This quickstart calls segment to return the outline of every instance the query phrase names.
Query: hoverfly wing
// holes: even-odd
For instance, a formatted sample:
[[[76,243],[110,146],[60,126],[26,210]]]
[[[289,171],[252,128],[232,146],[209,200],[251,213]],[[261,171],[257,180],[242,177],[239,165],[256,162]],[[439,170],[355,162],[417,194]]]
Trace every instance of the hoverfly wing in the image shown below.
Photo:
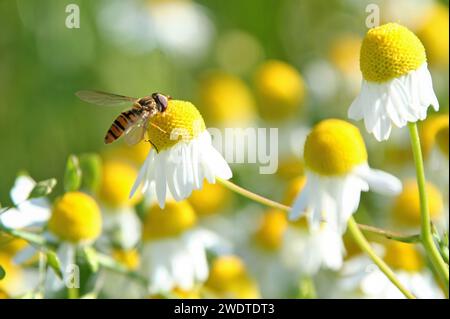
[[[132,124],[125,130],[124,137],[126,143],[131,146],[135,145],[141,141],[144,137],[147,128],[148,118],[146,117],[141,117],[138,121]]]
[[[136,102],[139,98],[136,98],[120,95],[92,90],[82,90],[75,93],[76,96],[82,100],[89,103],[104,106],[115,106],[122,105],[126,103],[132,103]]]

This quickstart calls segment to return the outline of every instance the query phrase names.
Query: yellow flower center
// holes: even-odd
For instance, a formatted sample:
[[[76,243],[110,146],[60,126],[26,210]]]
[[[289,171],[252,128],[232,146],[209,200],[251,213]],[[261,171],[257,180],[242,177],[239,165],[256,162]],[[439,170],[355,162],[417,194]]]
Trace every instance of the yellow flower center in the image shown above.
[[[291,181],[288,186],[285,192],[283,200],[283,203],[288,206],[292,206],[293,205],[295,200],[306,184],[306,176],[299,176]]]
[[[0,299],[9,299],[9,296],[4,290],[0,289]]]
[[[230,199],[231,195],[228,189],[217,183],[216,184],[212,184],[205,182],[202,189],[198,190],[194,190],[188,200],[193,207],[195,211],[200,215],[210,215],[218,212],[226,206]]]
[[[0,264],[4,270],[6,274],[4,278],[0,282],[0,292],[3,290],[7,298],[7,292],[15,287],[21,279],[22,273],[20,267],[14,264],[12,260],[12,256],[1,251],[0,254]]]
[[[426,61],[425,49],[419,39],[410,31],[407,28],[395,23],[390,23],[371,29],[367,33],[362,43],[360,55],[360,67],[365,80],[373,82],[385,82],[398,77],[405,75],[411,71],[416,70]]]
[[[415,180],[407,180],[404,184],[402,193],[396,197],[393,206],[393,216],[398,223],[410,226],[420,226],[421,218],[420,219],[421,214],[419,192],[417,184]],[[426,185],[426,192],[428,200],[429,211],[431,219],[437,219],[443,214],[443,199],[441,194],[437,188],[432,184],[428,182]]]
[[[448,157],[449,155],[449,127],[447,126],[439,131],[436,136],[436,141],[441,151]]]
[[[120,158],[123,161],[127,161],[131,165],[141,166],[145,160],[151,148],[151,144],[144,140],[135,145],[130,146],[126,144],[118,144],[113,147],[109,147],[105,149],[103,156],[106,161],[113,160]]]
[[[284,180],[290,181],[289,180],[293,178],[291,177],[294,176],[299,176],[304,174],[304,164],[302,160],[294,156],[291,156],[287,157],[281,158],[279,164],[277,172],[276,171],[277,176]]]
[[[132,166],[122,161],[116,160],[106,161],[103,165],[102,177],[99,195],[100,199],[106,204],[114,208],[126,206],[133,206],[141,199],[140,192],[138,192],[139,196],[134,196],[129,200],[129,191],[134,183],[137,176],[137,170]]]
[[[271,60],[260,66],[254,77],[256,93],[258,94],[260,111],[262,117],[267,120],[279,120],[287,118],[295,113],[304,100],[306,93],[303,79],[298,71],[290,65],[284,62],[275,60]]]
[[[437,133],[442,129],[449,126],[449,114],[440,114],[438,115],[433,115],[429,116],[426,120],[420,123],[420,134],[421,142],[423,150],[425,156],[428,156],[435,145]]]
[[[190,204],[186,201],[174,202],[176,201],[168,201],[164,209],[162,209],[156,204],[151,206],[144,220],[142,234],[144,240],[155,240],[163,238],[174,237],[195,226],[197,221],[197,217],[194,210]]]
[[[277,210],[271,210],[266,212],[261,221],[260,227],[255,234],[255,239],[259,245],[268,250],[277,250],[281,245],[283,241],[283,237],[288,224],[285,212]]]
[[[205,284],[206,288],[211,290],[215,293],[224,298],[259,298],[259,293],[256,284],[249,276],[245,266],[241,259],[236,256],[222,256],[215,259],[212,264],[209,277]]]
[[[361,42],[362,42],[359,36],[351,35],[346,35],[340,37],[334,41],[330,49],[330,60],[339,70],[345,74],[354,74],[358,69],[358,57],[360,52]]]
[[[423,268],[424,264],[422,257],[412,244],[403,243],[395,241],[389,241],[386,247],[386,251],[384,259],[388,265],[395,269],[405,270],[410,272],[414,272],[419,271]]]
[[[100,235],[102,226],[102,220],[100,210],[97,204],[93,198],[86,194],[81,192],[68,192],[58,199],[53,206],[51,217],[48,224],[49,229],[62,240],[64,240],[75,243],[86,241],[94,240]]]
[[[230,125],[234,126],[245,125],[253,120],[255,116],[255,102],[251,92],[244,82],[234,76],[220,72],[211,72],[205,76],[202,80],[199,93],[200,97],[200,103],[202,112],[209,123],[211,122],[216,125],[222,126],[226,126]]]
[[[304,152],[305,165],[311,170],[320,175],[333,176],[345,174],[349,172],[356,166],[367,162],[367,153],[363,139],[357,127],[345,121],[333,119],[323,121],[316,125],[308,136],[305,143]]]
[[[430,63],[442,67],[448,67],[449,59],[449,11],[448,6],[436,2],[426,16],[425,21],[417,32],[418,37],[421,39],[426,49]]]
[[[135,249],[123,250],[125,249],[116,249],[112,251],[112,257],[119,262],[125,266],[130,270],[136,270],[138,267],[140,263],[140,257],[138,251]]]
[[[151,143],[157,150],[159,152],[173,146],[179,142],[182,141],[188,142],[196,137],[206,129],[205,124],[201,115],[195,106],[190,102],[175,100],[169,100],[168,106],[165,112],[156,114],[155,116],[151,118],[147,129],[148,137]]]

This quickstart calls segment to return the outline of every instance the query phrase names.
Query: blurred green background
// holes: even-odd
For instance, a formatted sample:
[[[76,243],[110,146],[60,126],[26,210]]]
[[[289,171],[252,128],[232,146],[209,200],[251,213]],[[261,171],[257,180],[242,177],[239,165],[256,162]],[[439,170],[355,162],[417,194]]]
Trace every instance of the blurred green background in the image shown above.
[[[410,21],[414,15],[409,10],[406,17],[401,17],[402,8],[413,2],[423,16],[420,5],[436,5],[434,1],[394,1],[390,1],[324,0],[312,1],[290,0],[268,1],[255,0],[237,1],[120,1],[0,0],[0,202],[6,206],[9,202],[9,191],[18,172],[24,169],[38,180],[62,175],[67,156],[71,153],[98,151],[104,148],[103,136],[120,108],[95,107],[79,101],[73,94],[78,90],[88,88],[139,97],[158,90],[176,98],[190,100],[200,104],[200,81],[207,70],[218,69],[239,77],[252,89],[252,79],[258,65],[268,59],[279,59],[295,67],[305,78],[308,98],[305,104],[306,112],[298,114],[298,120],[311,124],[323,117],[345,117],[346,110],[356,93],[350,89],[333,91],[326,99],[320,97],[321,90],[328,92],[329,84],[325,78],[318,88],[314,80],[314,66],[324,62],[333,64],[330,54],[330,45],[344,33],[362,37],[366,31],[366,4],[373,3],[381,5],[382,20],[395,20],[418,30],[425,21]],[[447,13],[447,39],[442,41],[447,53],[447,63],[437,62],[431,67],[443,113],[448,109],[448,2],[441,2]],[[65,24],[68,14],[64,10],[69,3],[80,5],[80,29],[68,29]],[[184,9],[180,11],[177,4],[183,3]],[[446,31],[437,27],[436,32],[441,33]]]

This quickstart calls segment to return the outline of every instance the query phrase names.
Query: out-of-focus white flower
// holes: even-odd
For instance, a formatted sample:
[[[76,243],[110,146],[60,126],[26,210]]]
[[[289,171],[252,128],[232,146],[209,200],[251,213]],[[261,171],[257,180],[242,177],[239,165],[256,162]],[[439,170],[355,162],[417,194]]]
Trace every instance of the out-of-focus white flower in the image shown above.
[[[204,7],[190,1],[150,1],[144,5],[136,1],[107,1],[101,7],[98,22],[103,35],[119,47],[132,53],[143,53],[148,52],[158,47],[176,56],[192,59],[198,59],[205,54],[214,35],[214,27]]]
[[[209,272],[206,256],[206,249],[215,245],[219,239],[212,233],[196,227],[197,219],[194,211],[188,202],[184,201],[177,202],[169,201],[164,209],[160,209],[157,205],[152,205],[148,211],[143,224],[143,237],[142,260],[140,272],[149,279],[149,292],[153,294],[172,291],[177,288],[184,290],[191,290],[195,284],[200,283],[206,280]]]
[[[17,177],[14,185],[10,192],[10,196],[14,204],[18,208],[12,208],[1,214],[0,215],[0,223],[9,228],[17,229],[35,226],[41,226],[50,218],[50,204],[46,198],[34,198],[27,200],[36,183],[31,177],[25,175],[21,175]]]

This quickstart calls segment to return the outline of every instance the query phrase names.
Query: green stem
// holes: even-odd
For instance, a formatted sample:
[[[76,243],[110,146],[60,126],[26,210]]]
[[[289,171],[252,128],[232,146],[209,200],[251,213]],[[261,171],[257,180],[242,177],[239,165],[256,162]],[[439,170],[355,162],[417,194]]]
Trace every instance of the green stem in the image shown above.
[[[216,178],[219,183],[220,183],[232,191],[233,191],[237,193],[254,201],[273,208],[280,209],[280,210],[289,212],[291,208],[290,207],[271,200],[247,190],[235,184],[230,181],[221,179],[222,178]]]
[[[353,217],[351,217],[348,222],[348,229],[350,233],[353,237],[355,241],[358,245],[372,260],[379,268],[398,289],[409,299],[415,299],[415,296],[410,293],[400,282],[397,278],[395,274],[383,260],[379,257],[376,254],[360,230],[358,226]]]
[[[421,219],[421,241],[433,266],[443,281],[447,290],[449,287],[449,270],[447,265],[440,254],[434,242],[431,227],[431,223],[426,192],[426,184],[424,168],[420,142],[419,135],[416,123],[409,123],[408,125],[416,171],[417,185],[418,183],[420,201]]]

